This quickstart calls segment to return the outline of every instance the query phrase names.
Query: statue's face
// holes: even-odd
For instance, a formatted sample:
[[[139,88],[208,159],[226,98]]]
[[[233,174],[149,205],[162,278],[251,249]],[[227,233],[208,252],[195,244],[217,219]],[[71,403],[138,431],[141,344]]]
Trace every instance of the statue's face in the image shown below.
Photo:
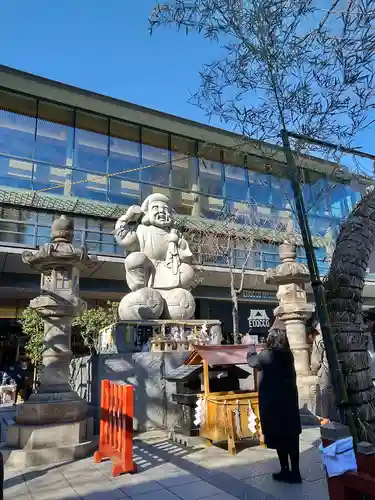
[[[172,218],[170,208],[166,202],[160,201],[155,201],[150,203],[149,210],[149,219],[151,224],[158,227],[163,228],[170,227],[172,223]]]

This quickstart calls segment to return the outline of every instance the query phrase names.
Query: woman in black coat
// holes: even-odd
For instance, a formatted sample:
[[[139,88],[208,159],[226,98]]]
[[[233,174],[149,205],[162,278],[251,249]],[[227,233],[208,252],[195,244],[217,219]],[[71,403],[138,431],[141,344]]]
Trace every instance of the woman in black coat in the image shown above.
[[[296,380],[296,374],[294,366],[294,359],[285,332],[275,330],[270,332],[267,338],[267,348],[258,354],[250,349],[247,356],[248,366],[259,369],[259,402],[260,420],[265,443],[268,448],[276,449],[280,462],[281,472],[272,475],[275,480],[292,483],[298,483],[302,481],[299,468],[299,436],[302,432],[299,412],[298,395]],[[291,465],[289,469],[289,458]]]

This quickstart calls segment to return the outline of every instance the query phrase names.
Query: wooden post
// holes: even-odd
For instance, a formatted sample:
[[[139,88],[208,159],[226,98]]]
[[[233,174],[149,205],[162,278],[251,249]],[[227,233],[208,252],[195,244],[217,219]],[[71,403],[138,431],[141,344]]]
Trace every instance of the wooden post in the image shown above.
[[[232,408],[230,404],[228,404],[226,408],[227,413],[228,429],[228,436],[227,441],[228,449],[228,453],[232,456],[236,455],[236,449],[234,433],[233,420],[233,415]]]
[[[206,397],[208,395],[210,391],[209,386],[209,367],[207,361],[203,360],[203,375],[204,389],[204,393]]]

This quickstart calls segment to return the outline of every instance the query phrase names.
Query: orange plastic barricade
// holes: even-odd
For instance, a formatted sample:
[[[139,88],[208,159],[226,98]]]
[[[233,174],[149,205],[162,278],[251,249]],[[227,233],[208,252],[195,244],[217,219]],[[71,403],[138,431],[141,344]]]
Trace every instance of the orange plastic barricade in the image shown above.
[[[99,449],[95,452],[94,457],[95,463],[99,463],[104,460],[110,459],[112,462],[112,476],[116,477],[123,473],[135,472],[136,467],[133,461],[133,427],[134,407],[133,386],[120,382],[112,382],[108,380],[103,380],[101,386],[101,407],[100,426]]]

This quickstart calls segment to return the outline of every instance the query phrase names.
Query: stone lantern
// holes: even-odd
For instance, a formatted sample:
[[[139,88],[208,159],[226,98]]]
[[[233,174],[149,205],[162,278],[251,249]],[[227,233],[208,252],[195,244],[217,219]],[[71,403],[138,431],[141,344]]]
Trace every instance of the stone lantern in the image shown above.
[[[85,248],[78,248],[73,245],[74,226],[72,220],[62,216],[52,223],[51,242],[44,245],[36,252],[25,251],[21,259],[32,268],[41,273],[41,294],[30,302],[30,307],[40,315],[44,322],[44,346],[39,386],[36,393],[32,394],[27,402],[17,406],[16,417],[16,425],[9,429],[7,441],[9,445],[23,449],[22,427],[27,426],[30,431],[34,428],[35,442],[45,439],[45,447],[48,448],[48,440],[55,444],[54,449],[67,444],[62,441],[67,439],[71,448],[78,445],[85,432],[87,404],[70,386],[71,330],[73,319],[85,311],[86,304],[79,296],[79,273],[83,270],[96,267],[98,263],[96,256],[89,256]],[[77,422],[77,433],[70,427]],[[54,455],[50,453],[47,460],[54,460]],[[31,454],[30,443],[26,443],[28,451]],[[56,457],[61,459],[61,455],[56,451]],[[71,443],[75,437],[79,442]],[[28,464],[33,464],[33,459]]]
[[[308,268],[296,260],[296,244],[285,242],[279,248],[281,263],[276,268],[267,270],[265,280],[266,284],[273,284],[278,286],[277,297],[280,305],[274,310],[275,317],[283,322],[291,349],[294,355],[300,403],[300,407],[307,409],[310,413],[315,413],[317,382],[317,378],[312,375],[310,364],[310,355],[306,335],[306,322],[315,310],[314,305],[307,302],[306,285],[310,280]]]

